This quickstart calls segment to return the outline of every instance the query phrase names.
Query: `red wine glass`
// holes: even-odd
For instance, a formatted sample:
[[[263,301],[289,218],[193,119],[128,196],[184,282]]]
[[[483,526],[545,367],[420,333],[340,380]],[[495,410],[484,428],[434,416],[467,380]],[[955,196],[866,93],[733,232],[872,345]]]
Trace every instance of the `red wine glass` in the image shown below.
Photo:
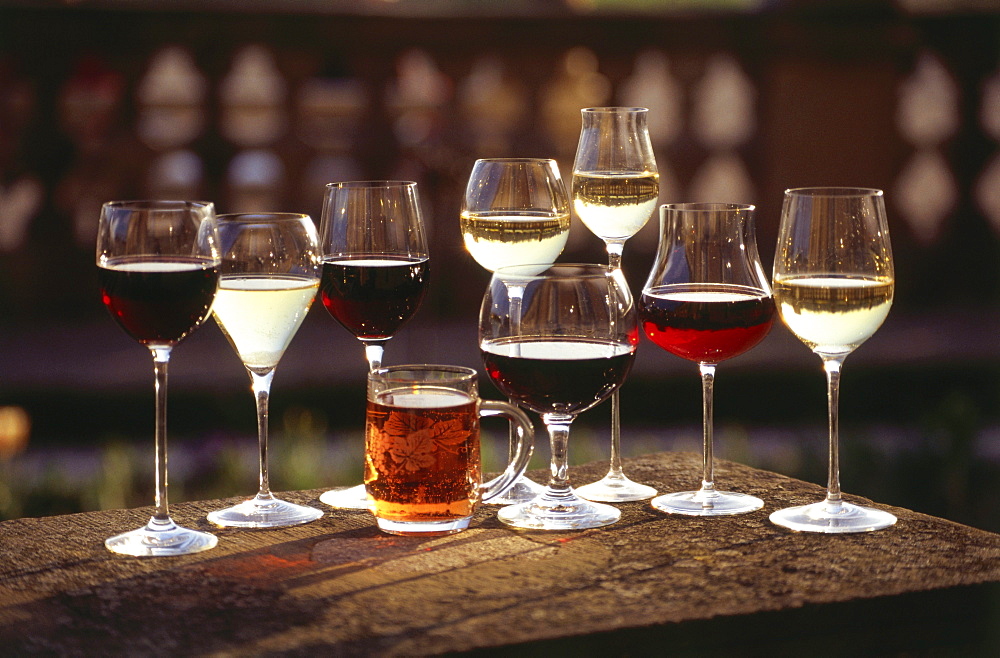
[[[106,539],[105,546],[112,552],[137,556],[167,556],[187,554],[210,549],[218,543],[215,535],[179,526],[170,518],[167,494],[167,438],[166,431],[167,369],[172,348],[209,317],[218,285],[220,260],[214,204],[206,202],[176,201],[105,202],[100,216],[96,253],[102,300],[109,312],[127,334],[149,349],[153,357],[156,395],[155,458],[155,512],[146,526]]]
[[[772,326],[775,310],[769,284],[761,265],[756,244],[753,205],[715,203],[661,205],[660,238],[656,259],[642,292],[639,312],[644,333],[654,343],[670,353],[698,364],[701,375],[703,395],[703,475],[700,490],[665,494],[652,499],[651,506],[664,512],[701,516],[740,514],[760,509],[764,501],[746,494],[716,490],[714,479],[713,430],[713,389],[717,364],[745,352],[763,340]]]
[[[320,248],[323,261],[320,298],[328,313],[363,344],[370,372],[381,367],[385,343],[413,316],[425,296],[428,280],[429,256],[416,185],[413,181],[379,181],[332,182],[326,188],[320,228]],[[319,496],[322,502],[337,508],[366,509],[369,503],[362,483],[353,487],[330,490]]]

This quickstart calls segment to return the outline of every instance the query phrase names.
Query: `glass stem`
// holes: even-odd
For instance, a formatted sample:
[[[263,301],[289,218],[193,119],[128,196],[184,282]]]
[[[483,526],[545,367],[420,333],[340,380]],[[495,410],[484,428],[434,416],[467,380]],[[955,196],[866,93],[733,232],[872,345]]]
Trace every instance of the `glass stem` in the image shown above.
[[[828,391],[829,435],[828,482],[826,502],[828,508],[840,508],[842,503],[839,470],[839,393],[841,372],[844,356],[821,356],[827,377]]]
[[[610,465],[607,477],[618,479],[625,479],[621,463],[621,452],[620,389],[616,389],[611,396],[611,442]],[[609,267],[614,270],[620,270],[624,246],[624,242],[605,242],[609,261]]]
[[[624,246],[624,242],[606,242],[606,248],[609,259],[609,268],[616,270],[620,270]]]
[[[253,392],[255,396],[258,426],[259,448],[259,491],[257,495],[257,500],[268,499],[273,499],[269,486],[268,457],[269,400],[269,392],[274,373],[274,368],[264,373],[250,371]]]
[[[551,457],[550,468],[550,476],[546,496],[552,498],[569,498],[573,496],[568,477],[568,437],[573,417],[559,414],[544,414],[543,420],[549,433]]]
[[[701,488],[703,492],[714,491],[714,411],[713,407],[714,397],[714,384],[716,364],[700,363],[699,367],[702,381],[703,399],[703,479]]]
[[[171,347],[150,347],[154,361],[155,393],[155,413],[156,417],[155,438],[155,511],[150,523],[159,524],[166,524],[171,523],[168,505],[168,492],[167,429],[167,395],[168,365],[171,351]]]
[[[369,371],[372,372],[381,368],[384,350],[384,340],[362,340],[365,349],[365,353],[369,366]]]

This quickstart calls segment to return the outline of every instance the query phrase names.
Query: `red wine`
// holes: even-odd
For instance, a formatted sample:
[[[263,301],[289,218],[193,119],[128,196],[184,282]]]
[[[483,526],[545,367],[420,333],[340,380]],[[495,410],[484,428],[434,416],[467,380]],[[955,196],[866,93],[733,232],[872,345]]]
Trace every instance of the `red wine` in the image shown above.
[[[644,292],[640,299],[639,310],[644,333],[658,346],[682,358],[701,363],[717,363],[745,352],[761,341],[768,333],[773,323],[775,308],[772,297],[759,289],[740,286],[716,284],[675,284],[656,287]]]
[[[219,279],[218,267],[212,261],[204,259],[165,258],[153,261],[133,258],[123,258],[111,261],[99,267],[99,279],[103,302],[113,317],[128,334],[144,345],[174,345],[205,321],[210,314]]]
[[[557,338],[523,337],[484,343],[481,348],[485,369],[500,391],[516,402],[538,413],[579,414],[601,402],[623,383],[634,361],[634,345],[590,340],[583,338]]]
[[[358,338],[367,339],[390,338],[414,314],[425,294],[428,274],[428,259],[374,255],[328,260],[324,262],[321,285],[321,300],[329,313]]]

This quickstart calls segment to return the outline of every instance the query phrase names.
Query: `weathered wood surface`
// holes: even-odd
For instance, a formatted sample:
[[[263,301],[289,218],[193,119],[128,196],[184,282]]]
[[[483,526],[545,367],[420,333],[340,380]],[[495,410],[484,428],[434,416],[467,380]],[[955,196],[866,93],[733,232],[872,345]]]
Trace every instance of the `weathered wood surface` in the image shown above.
[[[381,535],[367,512],[331,510],[315,524],[267,531],[218,530],[204,520],[205,514],[231,500],[174,504],[177,521],[218,533],[219,547],[197,555],[175,558],[131,558],[109,554],[102,539],[147,521],[149,508],[0,522],[0,655],[420,655],[463,651],[617,655],[639,651],[735,655],[790,652],[822,655],[849,648],[851,654],[948,649],[983,651],[997,648],[1000,536],[903,509],[888,508],[901,519],[895,527],[874,533],[826,536],[794,533],[771,525],[766,516],[777,507],[816,500],[822,487],[723,461],[716,470],[719,483],[765,498],[765,509],[745,516],[702,519],[664,515],[641,503],[622,504],[623,520],[609,528],[573,533],[516,532],[501,526],[490,507],[481,508],[471,530],[445,538],[415,539]],[[629,475],[667,491],[696,485],[700,458],[692,454],[662,453],[626,461]],[[572,469],[574,481],[583,482],[602,476],[607,464],[598,463]],[[317,490],[286,494],[287,499],[320,505]]]

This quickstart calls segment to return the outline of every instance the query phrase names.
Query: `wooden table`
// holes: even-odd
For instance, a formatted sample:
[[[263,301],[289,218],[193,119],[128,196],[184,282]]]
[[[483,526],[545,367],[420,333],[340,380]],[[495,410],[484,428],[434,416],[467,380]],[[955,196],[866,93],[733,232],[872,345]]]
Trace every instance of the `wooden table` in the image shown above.
[[[935,651],[996,652],[1000,645],[1000,536],[903,509],[888,508],[901,519],[892,529],[866,534],[831,536],[794,533],[771,525],[766,516],[777,507],[812,501],[822,496],[822,487],[723,461],[716,470],[720,484],[765,498],[765,510],[743,516],[702,519],[664,515],[643,503],[622,504],[622,521],[608,528],[570,533],[521,532],[507,529],[494,518],[495,508],[482,507],[469,531],[441,539],[400,538],[379,533],[367,512],[330,510],[324,518],[307,526],[267,531],[219,530],[219,547],[196,555],[172,558],[129,558],[108,553],[103,538],[146,522],[150,509],[122,510],[0,522],[0,654],[98,655],[413,655],[464,651],[486,654],[517,651],[518,655],[659,653],[856,655]],[[684,453],[660,453],[626,461],[629,475],[667,491],[696,485],[701,457]],[[175,504],[173,517],[187,525],[211,530],[204,514],[234,500]],[[573,481],[586,482],[604,474],[605,462],[572,468]],[[316,490],[286,493],[289,500],[318,504]]]

